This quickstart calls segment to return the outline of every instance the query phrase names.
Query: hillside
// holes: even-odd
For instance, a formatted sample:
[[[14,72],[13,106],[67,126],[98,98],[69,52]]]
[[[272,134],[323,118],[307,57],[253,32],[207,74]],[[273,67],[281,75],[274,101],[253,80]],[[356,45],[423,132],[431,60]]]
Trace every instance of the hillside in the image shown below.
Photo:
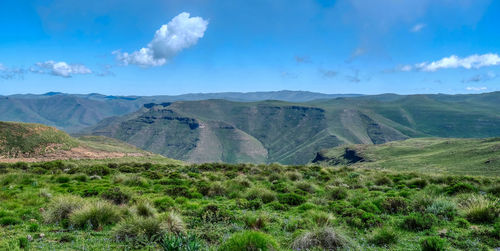
[[[500,138],[480,139],[453,139],[431,138],[421,138],[391,142],[379,145],[355,145],[343,146],[325,150],[318,153],[312,163],[324,165],[349,165],[355,167],[376,168],[403,171],[415,171],[427,173],[445,173],[479,175],[500,176]]]
[[[101,159],[108,158],[150,156],[152,154],[115,139],[93,136],[73,138],[66,133],[55,128],[39,124],[35,124],[14,122],[0,122],[0,162],[33,161],[69,159]]]
[[[86,130],[86,133],[116,138],[134,145],[140,148],[174,158],[198,163],[211,161],[237,163],[245,162],[262,163],[304,164],[310,162],[319,150],[346,144],[381,144],[392,141],[411,138],[434,137],[478,138],[500,136],[500,113],[496,110],[500,102],[500,92],[477,95],[418,95],[402,96],[389,94],[385,95],[330,99],[301,103],[294,103],[279,101],[237,102],[222,100],[182,101],[157,104],[147,104],[135,113],[119,117],[109,118]]]
[[[341,97],[352,97],[361,95],[349,94],[326,94],[302,91],[276,91],[274,92],[258,92],[240,93],[236,92],[216,93],[203,93],[178,95],[140,96],[110,96],[93,93],[91,94],[69,94],[54,92],[38,95],[32,94],[0,96],[0,121],[15,121],[22,122],[39,123],[57,127],[71,133],[76,132],[83,128],[94,125],[101,120],[109,117],[125,115],[135,111],[147,103],[155,102],[157,103],[178,101],[185,100],[204,100],[213,98],[247,102],[267,100],[269,99],[296,102],[304,102],[319,99],[325,99]]]

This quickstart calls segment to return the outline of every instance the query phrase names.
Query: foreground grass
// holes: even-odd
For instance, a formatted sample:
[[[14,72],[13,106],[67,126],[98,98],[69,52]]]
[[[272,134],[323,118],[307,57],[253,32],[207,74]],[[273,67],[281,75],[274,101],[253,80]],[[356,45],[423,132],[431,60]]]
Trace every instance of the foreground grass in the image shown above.
[[[0,164],[0,249],[21,250],[260,250],[485,250],[500,247],[499,197],[500,193],[499,179],[494,177],[477,177],[454,175],[431,175],[412,173],[400,173],[359,168],[306,166],[205,164],[188,166],[178,164],[70,162]]]

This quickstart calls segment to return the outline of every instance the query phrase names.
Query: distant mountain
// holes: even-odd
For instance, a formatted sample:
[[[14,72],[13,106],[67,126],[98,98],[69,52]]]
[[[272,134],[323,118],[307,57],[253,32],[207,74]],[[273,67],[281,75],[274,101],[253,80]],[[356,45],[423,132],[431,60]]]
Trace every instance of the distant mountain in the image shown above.
[[[320,100],[302,103],[294,103],[279,101],[239,102],[221,100],[184,101],[146,104],[137,112],[123,116],[105,119],[96,125],[87,129],[88,133],[116,138],[150,151],[174,158],[195,162],[221,161],[226,162],[247,162],[262,163],[279,162],[285,164],[303,164],[313,160],[317,152],[323,149],[346,144],[380,144],[392,141],[418,137],[489,137],[500,136],[500,92],[475,95],[400,95],[388,94],[372,96],[348,97]]]
[[[71,133],[76,132],[81,129],[95,124],[105,118],[124,115],[135,111],[147,103],[158,103],[191,100],[224,99],[228,100],[249,102],[267,100],[278,100],[294,102],[303,102],[321,99],[327,99],[341,97],[346,97],[361,96],[354,94],[327,94],[299,91],[278,91],[274,92],[261,92],[239,93],[234,92],[222,93],[188,94],[172,96],[165,95],[159,96],[109,96],[95,93],[89,94],[66,94],[58,92],[51,92],[39,95],[33,94],[28,94],[4,96],[0,96],[0,120],[5,121],[13,121],[39,123],[57,127]]]
[[[472,139],[419,138],[402,141],[391,142],[379,145],[348,145],[320,151],[312,162],[316,164],[332,166],[337,165],[351,165],[355,167],[377,168],[401,171],[415,171],[427,173],[444,173],[478,175],[500,176],[500,138]]]

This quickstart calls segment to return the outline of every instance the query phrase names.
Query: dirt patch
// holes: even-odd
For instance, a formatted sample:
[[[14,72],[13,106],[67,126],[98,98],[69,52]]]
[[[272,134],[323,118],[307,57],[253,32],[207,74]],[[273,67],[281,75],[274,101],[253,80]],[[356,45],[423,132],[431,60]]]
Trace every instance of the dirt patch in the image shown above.
[[[114,152],[98,151],[94,149],[82,147],[76,147],[69,150],[61,150],[48,152],[39,156],[33,157],[7,158],[3,156],[0,156],[0,162],[11,162],[9,163],[18,162],[32,162],[49,161],[56,160],[79,159],[105,159],[112,158],[133,157],[137,157],[148,156],[148,153],[132,153]]]

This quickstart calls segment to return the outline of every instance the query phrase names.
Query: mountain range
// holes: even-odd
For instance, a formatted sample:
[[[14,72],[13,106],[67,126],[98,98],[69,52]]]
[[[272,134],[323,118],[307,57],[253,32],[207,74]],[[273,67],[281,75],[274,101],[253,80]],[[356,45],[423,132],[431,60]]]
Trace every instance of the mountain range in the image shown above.
[[[320,150],[346,144],[378,144],[411,138],[434,137],[475,138],[500,136],[500,92],[471,95],[399,95],[393,94],[371,95],[332,95],[303,92],[281,91],[283,92],[259,93],[192,94],[177,96],[152,96],[148,97],[130,96],[107,96],[96,94],[81,95],[54,93],[42,95],[13,95],[0,98],[0,120],[9,120],[41,123],[55,126],[71,133],[107,136],[121,140],[143,149],[169,157],[190,162],[224,162],[237,163],[241,162],[264,163],[302,164],[310,162]],[[253,100],[270,97],[276,100]],[[223,97],[223,99],[208,99],[214,97]]]
[[[107,117],[124,115],[136,111],[145,104],[154,102],[158,103],[191,100],[222,99],[234,101],[249,102],[268,100],[277,100],[293,102],[305,102],[320,99],[327,99],[341,97],[351,97],[362,96],[358,94],[327,94],[303,91],[290,91],[285,90],[281,91],[237,93],[239,92],[213,93],[200,93],[176,95],[141,96],[120,96],[104,95],[95,93],[87,94],[69,94],[57,92],[50,92],[43,94],[20,94],[5,96],[0,96],[0,121],[12,121],[38,123],[54,126],[71,133],[77,132],[83,128],[93,125]]]

